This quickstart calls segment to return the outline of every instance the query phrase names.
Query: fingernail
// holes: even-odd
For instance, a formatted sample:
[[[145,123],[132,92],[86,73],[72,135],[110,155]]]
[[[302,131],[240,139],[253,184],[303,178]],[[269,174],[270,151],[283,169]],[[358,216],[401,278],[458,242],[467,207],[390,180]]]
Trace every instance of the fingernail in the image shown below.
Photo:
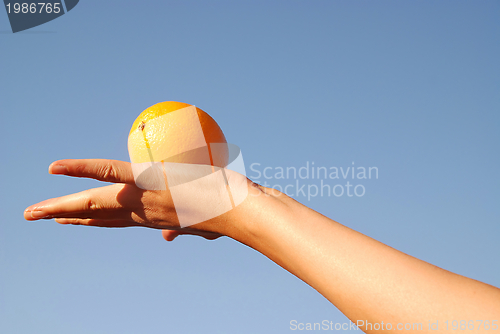
[[[50,173],[53,174],[64,174],[68,172],[67,168],[66,166],[57,164],[58,165],[52,165],[50,168]]]
[[[42,211],[38,211],[40,210],[36,211],[31,211],[31,214],[32,218],[43,218],[47,216],[47,214]]]

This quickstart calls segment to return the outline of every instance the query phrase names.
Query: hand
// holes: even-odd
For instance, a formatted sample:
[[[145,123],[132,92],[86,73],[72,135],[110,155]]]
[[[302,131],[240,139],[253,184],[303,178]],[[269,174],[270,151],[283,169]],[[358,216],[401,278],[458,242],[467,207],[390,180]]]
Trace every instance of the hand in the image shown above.
[[[162,191],[152,191],[141,189],[136,186],[130,163],[115,160],[93,159],[85,159],[83,160],[62,160],[52,163],[49,168],[49,173],[78,177],[91,178],[106,182],[111,182],[116,184],[87,190],[58,198],[49,199],[29,207],[23,212],[26,220],[52,219],[61,224],[85,225],[103,227],[120,227],[141,226],[158,229],[163,229],[162,234],[166,241],[172,241],[179,235],[185,234],[202,236],[208,239],[215,239],[223,235],[207,227],[209,221],[181,229],[177,217],[169,189]]]

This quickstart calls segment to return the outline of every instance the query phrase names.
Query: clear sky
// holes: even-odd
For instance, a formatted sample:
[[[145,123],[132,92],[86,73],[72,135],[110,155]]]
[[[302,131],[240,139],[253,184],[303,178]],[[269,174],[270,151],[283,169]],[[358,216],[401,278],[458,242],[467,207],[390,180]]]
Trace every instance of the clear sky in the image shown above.
[[[296,199],[327,216],[402,251],[460,274],[500,287],[500,178],[498,173],[500,133],[500,2],[492,1],[104,1],[82,0],[71,12],[41,26],[12,35],[5,10],[0,8],[0,107],[1,114],[0,267],[0,333],[281,333],[290,331],[290,321],[307,322],[331,321],[342,323],[349,320],[317,292],[257,252],[227,238],[211,241],[189,236],[165,243],[159,231],[136,228],[118,230],[57,225],[54,221],[26,222],[22,210],[39,201],[100,185],[95,181],[49,175],[46,170],[52,161],[67,158],[104,158],[128,160],[127,137],[131,125],[140,112],[155,103],[171,100],[195,104],[216,118],[230,142],[241,147],[248,175],[259,182],[288,188]],[[339,168],[377,167],[379,177],[326,179],[275,178],[278,168],[317,167]],[[313,192],[321,183],[347,191],[347,182],[358,186],[358,196],[311,196],[296,190],[297,182]],[[266,168],[268,179],[256,176]]]

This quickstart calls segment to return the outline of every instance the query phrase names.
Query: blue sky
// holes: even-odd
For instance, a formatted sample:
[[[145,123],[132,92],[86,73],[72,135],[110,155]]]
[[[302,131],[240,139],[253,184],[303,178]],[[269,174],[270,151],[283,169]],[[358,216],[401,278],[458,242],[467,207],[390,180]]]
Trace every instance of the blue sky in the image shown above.
[[[97,186],[100,182],[49,175],[46,170],[52,161],[67,158],[104,158],[128,160],[127,134],[138,113],[157,102],[172,100],[198,105],[216,119],[229,141],[241,147],[249,176],[251,166],[301,168],[308,163],[328,167],[378,167],[379,179],[349,180],[366,188],[364,196],[299,196],[294,198],[327,216],[402,251],[462,275],[499,286],[500,223],[499,191],[500,61],[500,4],[495,1],[353,1],[211,1],[81,1],[72,11],[52,22],[12,35],[6,12],[0,9],[0,108],[3,120],[0,153],[3,158],[0,209],[0,331],[8,333],[278,333],[290,331],[290,320],[347,322],[346,318],[317,292],[257,252],[225,237],[212,242],[193,237],[181,237],[167,244],[158,231],[135,228],[118,230],[57,225],[54,221],[25,222],[21,213],[29,204]],[[283,187],[298,180],[259,179]],[[299,180],[307,185],[318,185],[321,180]],[[348,180],[328,180],[328,185],[345,184]]]

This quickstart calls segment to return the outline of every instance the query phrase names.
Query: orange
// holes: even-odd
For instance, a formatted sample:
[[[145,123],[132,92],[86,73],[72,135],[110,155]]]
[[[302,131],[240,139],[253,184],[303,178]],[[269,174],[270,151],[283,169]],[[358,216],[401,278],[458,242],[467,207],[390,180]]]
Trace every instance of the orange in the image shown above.
[[[202,110],[186,103],[169,101],[156,104],[143,111],[137,118],[133,124],[128,137],[128,147],[131,163],[156,162],[173,162],[203,164],[225,167],[228,159],[228,152],[226,138],[215,120]]]

